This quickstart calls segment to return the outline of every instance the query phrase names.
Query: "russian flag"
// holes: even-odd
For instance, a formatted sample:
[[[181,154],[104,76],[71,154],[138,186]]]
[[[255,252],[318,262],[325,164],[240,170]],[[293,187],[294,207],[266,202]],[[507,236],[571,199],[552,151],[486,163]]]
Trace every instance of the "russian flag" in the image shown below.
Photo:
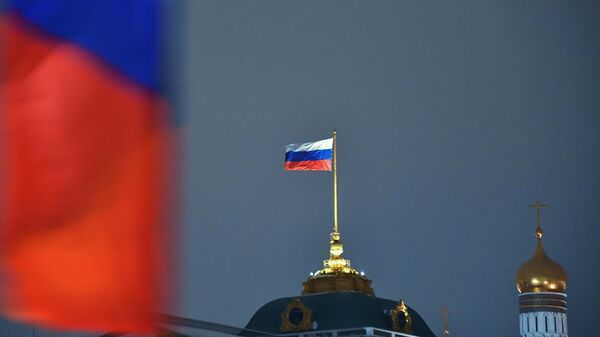
[[[174,275],[166,275],[168,260],[166,239],[174,226],[169,213],[169,171],[174,158],[171,146],[174,136],[164,98],[160,93],[160,16],[162,8],[156,0],[17,0],[9,2],[8,9],[0,18],[0,178],[0,272],[3,276],[0,288],[2,313],[12,318],[63,329],[145,332],[155,329],[155,311],[164,309],[167,280]]]
[[[333,145],[333,138],[328,139],[306,143],[290,144],[286,145],[285,162],[285,170],[289,171],[298,170],[323,171],[332,171]]]

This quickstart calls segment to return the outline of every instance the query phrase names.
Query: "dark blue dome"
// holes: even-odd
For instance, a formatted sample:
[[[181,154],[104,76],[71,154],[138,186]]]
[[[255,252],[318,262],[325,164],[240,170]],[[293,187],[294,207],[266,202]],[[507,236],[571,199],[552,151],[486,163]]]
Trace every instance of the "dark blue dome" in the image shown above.
[[[294,297],[287,297],[274,300],[264,305],[255,313],[246,326],[247,330],[259,331],[271,334],[290,333],[281,331],[282,315],[289,303],[298,298],[312,312],[312,321],[316,323],[316,330],[332,330],[365,327],[370,327],[394,331],[390,312],[395,309],[398,302],[354,292],[334,292],[330,293],[311,294]],[[409,314],[412,319],[412,335],[424,337],[435,337],[435,335],[416,311],[408,307]]]

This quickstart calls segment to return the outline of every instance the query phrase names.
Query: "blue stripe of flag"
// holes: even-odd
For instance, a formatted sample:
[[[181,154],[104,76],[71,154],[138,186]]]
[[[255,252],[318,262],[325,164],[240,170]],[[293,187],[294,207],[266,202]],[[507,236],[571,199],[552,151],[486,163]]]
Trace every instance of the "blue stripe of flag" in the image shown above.
[[[135,82],[152,90],[159,90],[159,13],[160,8],[159,0],[92,0],[88,1],[76,0],[12,0],[9,4],[9,8],[16,12],[30,24],[52,36],[69,41],[91,52]]]
[[[317,160],[332,160],[332,150],[328,149],[328,150],[303,151],[298,152],[288,151],[285,156],[285,161],[298,162],[302,161]]]

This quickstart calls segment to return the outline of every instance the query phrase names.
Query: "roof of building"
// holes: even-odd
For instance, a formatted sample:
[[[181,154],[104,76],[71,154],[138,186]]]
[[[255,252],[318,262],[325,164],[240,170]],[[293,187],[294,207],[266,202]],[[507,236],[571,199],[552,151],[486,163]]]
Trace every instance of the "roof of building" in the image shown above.
[[[544,250],[541,238],[541,235],[537,240],[537,244],[534,256],[523,264],[518,270],[516,274],[516,281],[517,289],[520,293],[537,292],[554,292],[565,293],[567,285],[567,275],[562,266],[548,257]]]
[[[392,321],[390,312],[396,308],[399,302],[367,295],[359,292],[334,292],[332,293],[311,294],[295,297],[287,297],[274,300],[261,307],[253,316],[247,324],[246,329],[274,334],[290,333],[281,331],[282,321],[282,314],[290,303],[298,298],[311,313],[312,322],[316,322],[316,330],[331,330],[364,327],[371,327],[388,330],[393,330]],[[412,320],[412,334],[424,337],[435,337],[435,335],[416,311],[409,307],[407,308]]]

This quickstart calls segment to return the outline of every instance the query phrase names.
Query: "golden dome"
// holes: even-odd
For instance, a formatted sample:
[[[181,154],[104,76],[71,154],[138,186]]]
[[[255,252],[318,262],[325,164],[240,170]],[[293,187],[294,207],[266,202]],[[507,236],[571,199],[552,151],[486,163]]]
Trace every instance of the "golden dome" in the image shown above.
[[[536,230],[537,246],[534,256],[522,265],[518,270],[516,274],[516,285],[519,293],[534,292],[556,292],[565,293],[567,282],[567,275],[565,271],[559,264],[548,257],[544,250],[542,242],[542,237],[543,233],[540,227]]]

